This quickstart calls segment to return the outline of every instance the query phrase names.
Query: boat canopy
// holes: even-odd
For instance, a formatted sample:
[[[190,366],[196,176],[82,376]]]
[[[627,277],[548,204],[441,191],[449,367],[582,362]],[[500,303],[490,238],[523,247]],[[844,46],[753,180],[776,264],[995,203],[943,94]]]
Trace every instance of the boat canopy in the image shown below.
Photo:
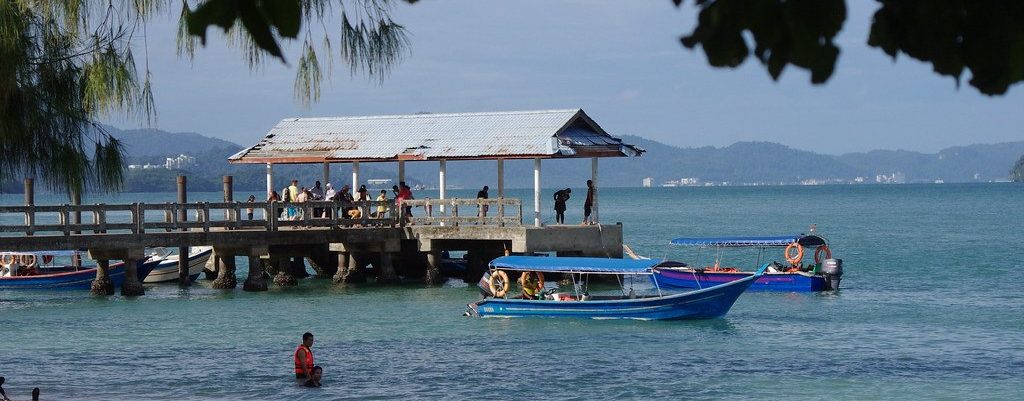
[[[45,251],[35,251],[13,252],[0,252],[0,255],[13,255],[17,256],[24,255],[46,256],[63,257],[70,257],[76,255],[83,255],[87,252],[83,251],[79,251],[57,250],[47,250]]]
[[[814,247],[826,244],[826,240],[818,235],[801,235],[779,236],[747,237],[717,237],[695,238],[679,238],[673,239],[670,243],[674,245],[706,247],[785,247],[792,243],[796,242],[805,247]]]
[[[652,274],[653,268],[664,261],[659,259],[643,259],[639,260],[583,257],[549,257],[527,256],[504,256],[493,260],[490,264],[492,268],[517,271],[526,271],[570,273],[617,274]]]

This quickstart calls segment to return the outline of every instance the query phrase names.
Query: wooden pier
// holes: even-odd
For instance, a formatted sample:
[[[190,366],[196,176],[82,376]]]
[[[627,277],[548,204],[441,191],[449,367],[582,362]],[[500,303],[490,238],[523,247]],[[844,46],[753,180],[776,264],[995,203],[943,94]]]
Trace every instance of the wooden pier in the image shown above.
[[[24,225],[0,224],[0,249],[7,251],[34,251],[86,249],[99,266],[92,292],[111,295],[114,290],[104,276],[111,260],[133,261],[145,258],[145,248],[213,246],[218,276],[213,285],[218,288],[235,288],[235,257],[249,257],[249,274],[243,289],[257,291],[267,289],[264,272],[270,273],[278,285],[292,285],[307,273],[303,262],[308,259],[317,276],[343,283],[363,282],[369,270],[380,283],[396,282],[402,277],[415,277],[434,284],[440,280],[441,254],[447,251],[467,251],[469,280],[482,274],[489,259],[508,253],[554,252],[558,254],[609,257],[622,257],[622,225],[564,226],[537,227],[522,224],[522,200],[509,198],[487,199],[446,199],[414,200],[404,203],[417,211],[410,218],[392,200],[351,202],[314,201],[297,204],[274,202],[206,202],[147,204],[42,205],[0,206],[0,219],[24,218]],[[144,290],[131,273],[121,293],[140,296]],[[291,220],[281,218],[282,209],[296,207],[301,217]],[[231,177],[225,177],[224,199],[232,199]],[[182,259],[180,284],[188,285],[186,259]],[[359,218],[349,218],[344,210],[361,210]],[[187,199],[180,184],[179,199]],[[31,191],[26,193],[27,203],[32,201]],[[486,206],[488,212],[484,217],[479,210]],[[254,211],[251,221],[248,217],[248,209]],[[26,181],[26,192],[33,189]]]

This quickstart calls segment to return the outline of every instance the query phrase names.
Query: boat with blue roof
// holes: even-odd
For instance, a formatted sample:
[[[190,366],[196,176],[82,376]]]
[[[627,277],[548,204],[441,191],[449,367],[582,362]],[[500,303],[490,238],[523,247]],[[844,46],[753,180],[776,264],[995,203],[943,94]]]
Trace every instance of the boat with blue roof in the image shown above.
[[[763,273],[762,269],[745,278],[696,290],[672,291],[662,288],[652,278],[659,265],[675,262],[649,259],[643,260],[576,257],[504,256],[493,260],[479,284],[484,298],[468,305],[467,315],[482,317],[568,317],[572,318],[661,320],[718,318],[726,314],[740,295]],[[590,276],[613,276],[621,288],[610,293],[590,292]],[[549,276],[559,275],[572,283],[572,290],[563,293],[559,288],[545,289],[545,273]],[[510,274],[519,276],[517,282],[521,290],[520,294],[513,292]],[[637,293],[634,283],[640,283],[641,291]]]
[[[696,248],[701,251],[710,253],[714,261],[693,265],[679,263],[673,266],[661,266],[655,269],[654,279],[660,286],[670,288],[705,288],[752,277],[756,272],[730,266],[722,261],[726,250],[741,248],[756,251],[757,258],[754,266],[766,264],[768,269],[754,281],[750,288],[751,291],[807,292],[837,290],[843,273],[842,259],[833,258],[827,239],[817,234],[784,236],[683,238],[670,240],[672,245]],[[772,249],[783,249],[783,262],[777,261],[765,262],[767,251]],[[813,254],[813,260],[807,257]]]

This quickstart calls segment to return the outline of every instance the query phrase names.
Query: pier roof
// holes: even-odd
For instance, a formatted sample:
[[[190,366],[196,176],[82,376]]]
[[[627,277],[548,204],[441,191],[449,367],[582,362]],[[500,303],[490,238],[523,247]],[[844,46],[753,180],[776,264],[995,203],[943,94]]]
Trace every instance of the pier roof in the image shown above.
[[[352,117],[292,118],[282,120],[256,144],[229,157],[230,163],[317,163],[328,162],[422,160],[470,160],[536,158],[574,158],[638,156],[645,151],[609,135],[581,109],[560,110],[427,114]]]

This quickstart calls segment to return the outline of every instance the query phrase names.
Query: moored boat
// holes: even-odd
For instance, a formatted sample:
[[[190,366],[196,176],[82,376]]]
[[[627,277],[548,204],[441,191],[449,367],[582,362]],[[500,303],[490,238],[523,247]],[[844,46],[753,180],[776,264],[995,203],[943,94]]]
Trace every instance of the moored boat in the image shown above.
[[[176,254],[157,252],[151,258],[152,261],[156,261],[157,265],[144,281],[146,283],[156,283],[177,281],[179,277],[178,264],[180,255]],[[202,272],[213,252],[213,248],[208,246],[202,246],[198,247],[191,247],[188,255],[189,275],[190,281],[196,280]]]
[[[667,261],[569,257],[504,256],[490,262],[490,270],[481,281],[484,299],[468,305],[467,315],[483,317],[571,317],[575,318],[660,320],[717,318],[726,314],[736,300],[764,270],[760,271],[746,278],[702,289],[675,293],[665,293],[656,284],[653,294],[636,295],[632,287],[626,290],[624,277],[641,276],[648,282],[656,267]],[[588,284],[590,275],[616,275],[622,285],[621,294],[589,294]],[[555,290],[543,291],[544,273],[568,275],[574,283],[572,293],[562,293]],[[521,273],[519,284],[524,287],[523,297],[509,297],[511,285],[507,272]]]
[[[0,252],[0,290],[13,289],[89,289],[92,281],[96,278],[96,266],[81,266],[82,253],[77,251],[54,251],[50,252]],[[110,263],[107,274],[115,287],[121,286],[124,280],[126,270],[123,262]],[[142,282],[158,263],[145,260],[136,261],[137,278]],[[68,259],[67,263],[60,262],[64,258]]]
[[[832,259],[831,251],[825,238],[818,235],[801,235],[788,236],[750,237],[676,238],[670,244],[713,250],[714,261],[705,266],[694,266],[683,263],[673,266],[662,266],[655,269],[654,279],[661,286],[671,288],[703,288],[750,277],[754,272],[744,271],[737,267],[723,266],[722,257],[726,248],[739,248],[758,249],[757,264],[761,264],[766,250],[784,248],[785,263],[775,262],[768,263],[768,270],[751,284],[750,291],[804,292],[833,290],[838,289],[842,274],[842,259]],[[805,250],[813,249],[813,263],[804,263]]]

